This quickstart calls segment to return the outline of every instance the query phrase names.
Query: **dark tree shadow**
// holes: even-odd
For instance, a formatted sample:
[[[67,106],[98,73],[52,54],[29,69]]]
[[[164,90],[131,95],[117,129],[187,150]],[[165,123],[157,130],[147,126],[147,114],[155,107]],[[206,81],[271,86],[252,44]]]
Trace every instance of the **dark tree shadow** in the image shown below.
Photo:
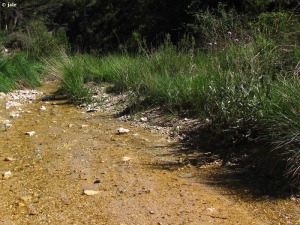
[[[297,189],[293,190],[292,188],[285,185],[283,180],[268,175],[256,167],[248,155],[237,154],[238,151],[233,148],[248,148],[250,149],[254,147],[250,145],[246,146],[235,146],[225,145],[222,141],[218,141],[219,137],[210,131],[209,127],[201,126],[200,127],[185,133],[185,137],[178,145],[170,146],[176,150],[169,152],[169,156],[178,156],[179,160],[176,160],[168,162],[163,161],[158,164],[152,166],[156,169],[173,171],[180,167],[184,167],[190,164],[197,168],[197,173],[193,175],[192,179],[197,182],[225,190],[226,194],[239,196],[241,198],[250,198],[258,200],[265,197],[278,198],[285,198],[290,196],[292,191],[293,192],[297,193]],[[222,165],[216,168],[205,170],[201,169],[202,166],[209,165],[217,161],[222,162]],[[163,157],[167,155],[160,155]]]

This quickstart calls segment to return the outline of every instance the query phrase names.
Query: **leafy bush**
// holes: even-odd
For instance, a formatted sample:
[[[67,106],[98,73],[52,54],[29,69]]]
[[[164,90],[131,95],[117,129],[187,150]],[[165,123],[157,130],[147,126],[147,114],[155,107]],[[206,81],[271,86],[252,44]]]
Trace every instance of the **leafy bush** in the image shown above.
[[[26,27],[24,31],[18,31],[8,34],[8,44],[13,48],[22,50],[27,52],[28,56],[33,59],[37,60],[43,57],[47,57],[58,53],[62,49],[68,49],[68,44],[66,35],[63,29],[58,29],[57,31],[49,32],[45,25],[39,21],[30,21]]]

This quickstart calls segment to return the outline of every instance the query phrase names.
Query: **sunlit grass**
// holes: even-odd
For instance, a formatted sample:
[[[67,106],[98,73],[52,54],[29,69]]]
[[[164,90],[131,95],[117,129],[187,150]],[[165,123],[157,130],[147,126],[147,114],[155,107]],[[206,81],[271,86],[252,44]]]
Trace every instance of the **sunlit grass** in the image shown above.
[[[229,145],[244,143],[262,143],[267,147],[251,156],[259,167],[267,167],[269,173],[275,175],[279,173],[287,179],[290,183],[299,184],[300,120],[299,121],[300,107],[298,99],[300,95],[299,76],[296,71],[299,58],[298,43],[292,40],[293,44],[287,47],[279,44],[280,40],[272,38],[254,28],[252,33],[248,30],[246,39],[243,32],[239,32],[240,40],[234,41],[228,37],[228,33],[216,36],[223,39],[219,46],[212,46],[204,51],[195,47],[193,40],[183,41],[184,45],[174,46],[168,38],[159,48],[142,49],[135,55],[126,53],[120,54],[114,54],[98,57],[87,55],[79,55],[71,56],[63,54],[57,58],[47,59],[48,71],[61,79],[62,83],[62,88],[72,99],[81,99],[90,94],[85,83],[92,82],[96,83],[107,82],[114,84],[114,92],[129,92],[132,96],[131,107],[140,107],[145,104],[159,106],[168,111],[186,112],[201,119],[210,119],[211,123],[211,130],[221,137],[220,142]],[[234,153],[244,154],[253,154],[245,148],[241,148]],[[232,31],[230,35],[235,35]]]

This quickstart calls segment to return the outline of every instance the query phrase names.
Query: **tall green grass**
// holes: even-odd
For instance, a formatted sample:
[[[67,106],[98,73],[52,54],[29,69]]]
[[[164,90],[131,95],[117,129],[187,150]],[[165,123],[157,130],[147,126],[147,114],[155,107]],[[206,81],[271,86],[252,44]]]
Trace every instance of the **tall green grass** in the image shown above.
[[[30,21],[23,29],[10,33],[0,31],[0,40],[1,52],[2,50],[2,46],[8,48],[8,53],[0,53],[0,91],[7,92],[20,87],[31,87],[40,86],[43,75],[43,65],[41,60],[48,57],[53,57],[59,53],[63,49],[68,51],[67,39],[65,33],[62,29],[59,29],[55,32],[49,32],[44,24],[39,21]]]
[[[7,92],[19,87],[19,86],[28,87],[33,87],[41,85],[41,81],[42,67],[41,63],[33,61],[28,59],[25,53],[15,53],[8,56],[0,56],[0,91]]]
[[[300,22],[296,19],[279,14],[270,16],[281,21],[281,27],[287,19],[291,22],[280,35],[284,43],[276,35],[272,36],[267,21],[272,21],[267,15],[263,15],[257,20],[246,25],[246,31],[239,27],[234,28],[238,33],[231,33],[232,37],[228,37],[227,29],[223,35],[217,28],[224,22],[236,19],[234,14],[226,15],[222,12],[219,17],[211,14],[217,22],[211,34],[218,33],[214,39],[218,46],[205,46],[203,51],[192,37],[176,46],[172,44],[168,37],[160,47],[151,49],[143,48],[135,55],[125,53],[116,55],[109,55],[98,58],[86,55],[69,56],[65,54],[58,58],[48,62],[48,68],[62,80],[62,88],[73,98],[84,98],[88,93],[86,82],[112,82],[116,92],[129,92],[134,106],[146,103],[153,105],[159,105],[170,111],[184,111],[197,116],[201,119],[207,118],[212,121],[212,130],[222,138],[221,142],[228,144],[245,143],[259,144],[263,143],[264,149],[258,148],[254,153],[244,148],[239,148],[239,154],[252,154],[252,159],[261,168],[266,167],[269,173],[275,175],[279,173],[287,179],[290,184],[299,185],[300,132],[299,71],[297,65],[299,61],[299,35],[287,33],[289,30],[293,31],[299,26]]]

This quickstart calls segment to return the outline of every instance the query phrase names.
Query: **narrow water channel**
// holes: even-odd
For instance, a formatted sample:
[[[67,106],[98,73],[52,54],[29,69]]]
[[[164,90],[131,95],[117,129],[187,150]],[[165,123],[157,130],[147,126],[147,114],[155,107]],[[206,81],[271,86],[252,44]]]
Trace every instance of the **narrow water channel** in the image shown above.
[[[66,101],[55,101],[43,102],[38,99],[31,103],[23,105],[18,118],[10,118],[12,111],[16,111],[18,107],[5,108],[6,99],[1,99],[0,112],[0,120],[11,120],[12,127],[0,131],[0,171],[2,175],[0,182],[0,224],[161,224],[296,224],[300,224],[300,214],[299,203],[288,199],[282,200],[267,198],[256,199],[237,197],[247,195],[243,193],[238,194],[209,184],[205,177],[214,170],[209,171],[190,166],[178,166],[178,157],[174,153],[178,148],[178,143],[168,139],[161,134],[144,130],[140,127],[132,126],[128,123],[117,121],[112,115],[98,112],[87,112],[79,109]],[[57,83],[49,83],[37,90],[47,94],[54,92],[57,88]],[[130,133],[122,134],[117,134],[117,129],[121,127],[129,129]],[[3,174],[9,171],[12,174],[4,178]],[[26,135],[26,132],[33,132],[33,135]]]

